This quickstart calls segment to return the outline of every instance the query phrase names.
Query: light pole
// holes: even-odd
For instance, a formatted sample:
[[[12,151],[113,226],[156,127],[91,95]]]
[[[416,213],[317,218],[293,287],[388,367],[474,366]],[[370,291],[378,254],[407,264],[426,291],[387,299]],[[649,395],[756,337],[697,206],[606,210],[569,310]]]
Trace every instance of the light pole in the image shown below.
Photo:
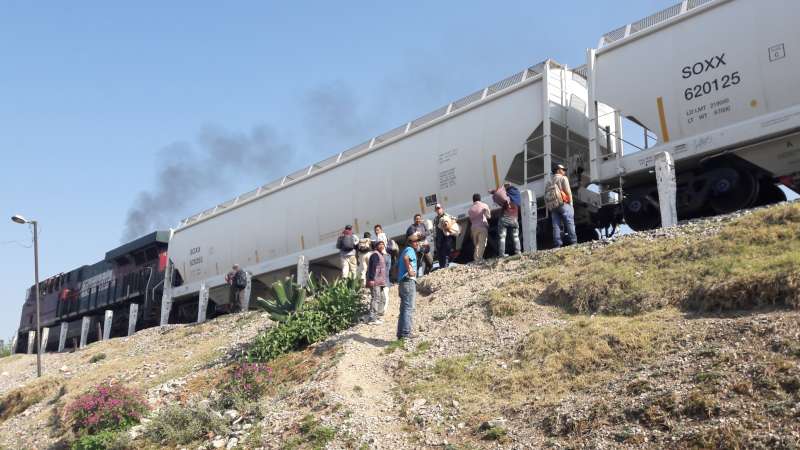
[[[37,355],[37,377],[41,377],[42,373],[41,360],[42,345],[41,340],[40,311],[40,294],[39,279],[38,256],[38,238],[37,221],[33,220],[29,220],[19,215],[14,215],[11,219],[13,222],[21,224],[33,224],[34,255],[35,267],[35,283],[34,287],[36,307],[36,333]]]

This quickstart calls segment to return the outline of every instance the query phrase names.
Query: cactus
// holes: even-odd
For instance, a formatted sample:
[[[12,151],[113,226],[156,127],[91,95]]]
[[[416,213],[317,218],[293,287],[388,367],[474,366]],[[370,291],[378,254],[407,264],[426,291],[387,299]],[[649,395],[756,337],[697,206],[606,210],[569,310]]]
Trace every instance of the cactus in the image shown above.
[[[272,289],[275,294],[275,299],[265,299],[258,297],[256,302],[258,306],[269,313],[272,320],[278,322],[286,322],[292,314],[302,309],[306,298],[306,290],[299,286],[290,276],[281,281],[277,281],[272,284]]]

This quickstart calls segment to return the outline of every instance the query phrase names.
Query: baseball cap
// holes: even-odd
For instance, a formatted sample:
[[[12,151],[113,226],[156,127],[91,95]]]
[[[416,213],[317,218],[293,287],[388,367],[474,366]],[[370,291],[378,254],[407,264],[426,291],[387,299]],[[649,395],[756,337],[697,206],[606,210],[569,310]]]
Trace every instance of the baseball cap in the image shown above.
[[[348,230],[352,229],[352,225],[348,225],[350,224],[347,225],[343,228]]]

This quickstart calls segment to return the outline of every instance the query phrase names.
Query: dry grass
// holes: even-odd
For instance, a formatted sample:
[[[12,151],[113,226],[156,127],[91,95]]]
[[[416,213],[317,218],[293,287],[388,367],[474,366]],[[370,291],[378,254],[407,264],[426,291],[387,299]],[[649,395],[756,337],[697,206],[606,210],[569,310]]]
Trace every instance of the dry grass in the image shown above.
[[[562,249],[557,257],[544,257],[532,265],[530,275],[498,290],[498,298],[490,298],[489,309],[502,315],[512,313],[520,307],[508,293],[525,286],[543,286],[536,295],[525,291],[517,299],[535,299],[541,303],[559,306],[571,313],[597,313],[620,315],[632,315],[673,305],[689,311],[708,312],[749,309],[765,306],[800,308],[800,203],[777,206],[748,215],[725,226],[716,235],[683,236],[656,240],[630,239],[596,250],[583,247]]]
[[[45,377],[34,381],[27,385],[15,389],[5,394],[0,400],[0,423],[18,414],[22,413],[32,406],[50,397],[59,392],[62,387],[62,383],[50,377]]]
[[[413,371],[403,380],[406,391],[445,402],[456,398],[475,414],[523,403],[536,398],[540,404],[551,404],[559,401],[567,393],[592,388],[616,376],[627,367],[637,365],[658,355],[671,345],[675,336],[674,323],[680,316],[674,309],[632,317],[601,317],[572,319],[566,326],[539,328],[532,330],[510,357],[514,361],[504,369],[499,368],[497,362],[472,356],[441,359],[430,368]]]

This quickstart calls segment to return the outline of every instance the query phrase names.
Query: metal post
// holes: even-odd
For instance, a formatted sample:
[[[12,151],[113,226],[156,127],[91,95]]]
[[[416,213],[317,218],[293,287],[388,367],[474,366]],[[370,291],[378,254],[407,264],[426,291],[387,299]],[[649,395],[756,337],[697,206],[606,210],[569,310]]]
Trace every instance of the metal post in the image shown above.
[[[669,227],[677,225],[676,184],[674,162],[671,156],[668,152],[661,152],[655,156],[656,177],[659,200],[662,227]]]
[[[65,348],[68,331],[69,323],[67,322],[62,322],[61,324],[59,337],[58,352],[63,352]]]
[[[87,344],[88,335],[91,322],[91,317],[85,315],[82,319],[80,341],[79,348],[84,348]]]
[[[35,289],[36,311],[36,333],[38,337],[41,331],[40,318],[40,297],[39,274],[38,251],[38,225],[37,221],[29,221],[33,224],[34,242],[35,277]],[[38,346],[37,355],[37,377],[41,377],[42,373],[41,362],[41,346]]]
[[[241,311],[245,312],[249,310],[249,305],[252,288],[252,276],[250,272],[245,271],[246,277],[246,286],[241,294],[240,301]]]
[[[615,136],[616,136],[614,148],[617,157],[620,158],[624,155],[624,147],[622,121],[622,116],[619,110],[614,110],[615,130]]]
[[[33,329],[28,332],[27,353],[28,354],[32,354],[33,352],[36,340],[36,333]]]
[[[550,60],[544,62],[542,85],[542,102],[543,144],[543,163],[545,174],[544,179],[545,183],[549,181],[551,177],[552,167],[551,126],[550,89],[549,85],[550,71]]]
[[[103,335],[101,339],[106,340],[110,339],[111,335],[111,328],[113,320],[113,310],[106,310],[104,320]]]
[[[588,135],[589,133],[589,151],[590,181],[596,181],[600,175],[599,172],[599,152],[597,138],[598,119],[596,98],[595,91],[595,73],[596,49],[587,49],[587,83],[589,126]]]
[[[206,316],[209,298],[209,290],[205,283],[206,282],[201,282],[199,293],[197,322],[202,323],[206,321]]]
[[[50,329],[49,327],[45,327],[42,329],[42,333],[41,338],[39,343],[40,347],[40,352],[45,352],[46,350],[47,345],[49,337],[49,333]]]
[[[131,303],[130,306],[129,313],[128,336],[132,336],[136,331],[136,325],[138,318],[138,311],[139,305],[136,303]]]
[[[299,286],[306,287],[309,279],[309,267],[304,256],[300,255],[298,258],[297,267],[297,282]]]
[[[521,191],[522,203],[522,228],[524,252],[532,252],[537,250],[537,243],[536,239],[537,233],[537,209],[536,196],[530,189],[525,189]]]

